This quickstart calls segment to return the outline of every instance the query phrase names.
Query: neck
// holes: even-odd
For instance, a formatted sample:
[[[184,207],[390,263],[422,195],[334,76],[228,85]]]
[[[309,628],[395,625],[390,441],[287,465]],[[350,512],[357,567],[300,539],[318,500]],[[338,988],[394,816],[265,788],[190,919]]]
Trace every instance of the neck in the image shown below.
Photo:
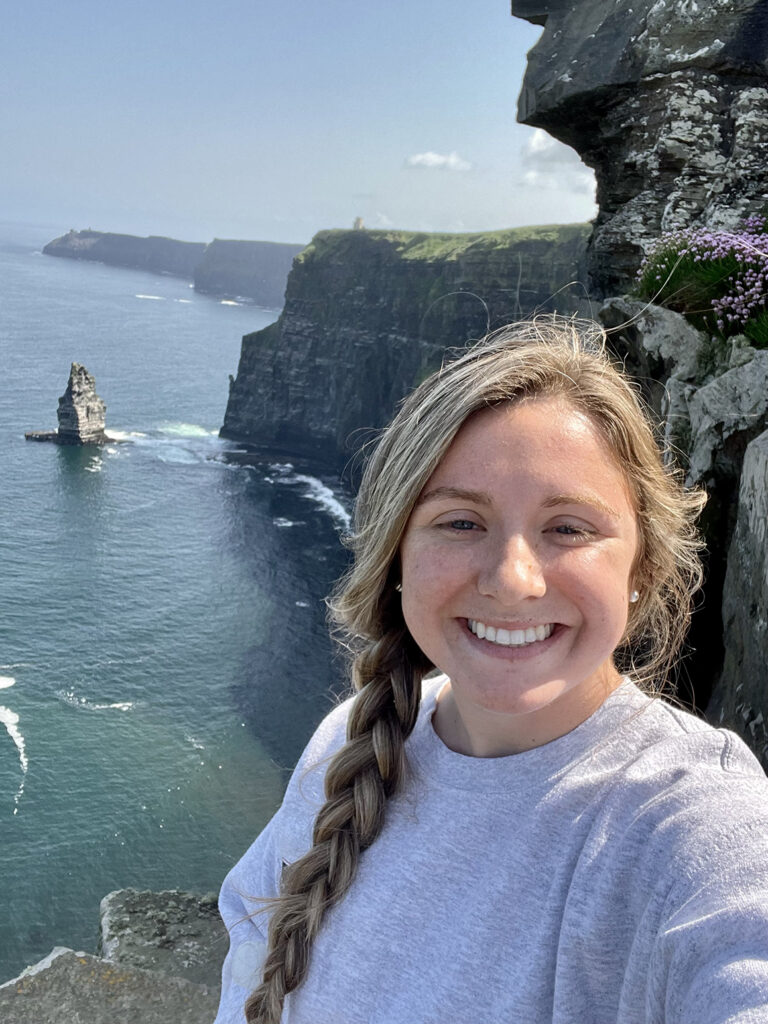
[[[570,732],[592,715],[621,683],[623,677],[614,669],[595,680],[589,687],[582,686],[567,690],[544,705],[519,714],[491,710],[468,701],[448,682],[440,691],[433,720],[433,726],[438,736],[449,749],[466,756],[482,758],[492,758],[516,754],[542,746]]]

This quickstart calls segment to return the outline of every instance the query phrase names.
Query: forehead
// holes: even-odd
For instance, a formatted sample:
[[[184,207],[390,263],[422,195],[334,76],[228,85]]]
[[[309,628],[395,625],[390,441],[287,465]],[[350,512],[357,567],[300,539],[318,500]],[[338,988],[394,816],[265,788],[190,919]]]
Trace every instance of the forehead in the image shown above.
[[[560,396],[525,399],[480,411],[469,417],[457,434],[426,487],[446,482],[445,477],[460,475],[466,479],[502,486],[505,479],[520,473],[571,490],[588,480],[594,485],[622,492],[630,504],[632,491],[627,472],[596,422],[587,414]]]

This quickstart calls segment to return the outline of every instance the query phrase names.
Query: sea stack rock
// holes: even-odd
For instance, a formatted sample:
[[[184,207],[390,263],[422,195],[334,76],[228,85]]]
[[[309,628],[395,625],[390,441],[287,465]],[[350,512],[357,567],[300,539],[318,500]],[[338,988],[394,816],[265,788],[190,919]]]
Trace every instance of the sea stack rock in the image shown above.
[[[83,444],[104,443],[107,439],[104,431],[106,406],[104,402],[96,393],[94,378],[82,364],[72,363],[70,375],[65,393],[59,398],[58,411],[58,444]]]
[[[32,441],[51,442],[62,445],[85,445],[102,444],[110,441],[105,432],[105,418],[106,406],[104,401],[96,394],[94,377],[80,363],[72,363],[66,391],[58,400],[58,431],[31,431],[25,433],[25,438]]]

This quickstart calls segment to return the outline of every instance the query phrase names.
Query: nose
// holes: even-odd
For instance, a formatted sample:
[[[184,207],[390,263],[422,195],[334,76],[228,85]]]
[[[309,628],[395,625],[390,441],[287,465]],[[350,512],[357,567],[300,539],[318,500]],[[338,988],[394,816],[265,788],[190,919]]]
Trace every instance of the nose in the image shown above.
[[[487,552],[487,560],[478,574],[478,589],[481,594],[509,603],[519,601],[529,597],[540,597],[547,593],[543,567],[534,547],[524,537],[517,535],[512,537],[500,538],[498,542],[489,546]]]

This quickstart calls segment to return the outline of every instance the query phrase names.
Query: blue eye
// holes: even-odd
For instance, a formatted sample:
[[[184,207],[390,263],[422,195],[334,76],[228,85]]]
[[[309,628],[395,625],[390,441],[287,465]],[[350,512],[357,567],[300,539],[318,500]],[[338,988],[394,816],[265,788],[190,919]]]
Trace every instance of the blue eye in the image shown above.
[[[469,531],[474,529],[476,525],[473,521],[466,519],[455,519],[445,524],[454,530],[461,531]]]
[[[589,530],[569,524],[561,524],[554,527],[554,532],[566,537],[585,538],[592,536],[594,532]]]

